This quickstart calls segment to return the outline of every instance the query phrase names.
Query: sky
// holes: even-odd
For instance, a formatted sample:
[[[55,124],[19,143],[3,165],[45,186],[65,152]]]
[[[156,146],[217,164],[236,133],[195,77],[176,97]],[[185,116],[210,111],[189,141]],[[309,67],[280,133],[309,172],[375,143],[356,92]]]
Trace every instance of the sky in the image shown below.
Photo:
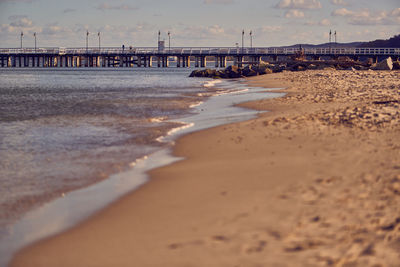
[[[99,46],[99,32],[102,47],[130,46],[143,47],[157,47],[157,37],[159,29],[168,46],[168,30],[170,33],[171,47],[216,47],[231,47],[241,43],[242,30],[246,31],[244,37],[245,46],[250,46],[250,30],[252,34],[253,47],[264,47],[288,45],[303,43],[317,44],[329,42],[329,31],[337,32],[337,42],[368,41],[378,39],[385,39],[400,33],[400,0],[62,0],[0,0],[0,47],[7,48],[20,47],[21,32],[23,32],[23,47],[34,47],[34,34],[36,31],[37,47],[86,47],[86,32],[89,31],[89,46]]]

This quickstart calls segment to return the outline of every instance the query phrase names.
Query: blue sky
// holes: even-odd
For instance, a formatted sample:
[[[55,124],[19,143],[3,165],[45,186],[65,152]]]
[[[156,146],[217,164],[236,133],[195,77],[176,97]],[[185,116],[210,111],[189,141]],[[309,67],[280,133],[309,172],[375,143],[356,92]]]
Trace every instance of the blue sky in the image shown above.
[[[249,46],[250,41],[249,32],[253,31],[253,46],[261,47],[302,43],[321,43],[329,41],[329,30],[337,31],[338,42],[364,41],[390,37],[400,33],[400,0],[225,0],[84,0],[0,0],[0,47],[20,47],[20,32],[24,31],[23,42],[24,47],[32,47],[34,43],[33,33],[37,32],[38,46],[77,47],[85,46],[87,29],[89,33],[89,45],[98,46],[98,32],[101,32],[101,46],[130,46],[156,46],[158,29],[162,31],[162,38],[168,40],[167,32],[171,31],[171,46],[233,46],[237,43],[241,43],[241,31],[245,29],[245,45]]]

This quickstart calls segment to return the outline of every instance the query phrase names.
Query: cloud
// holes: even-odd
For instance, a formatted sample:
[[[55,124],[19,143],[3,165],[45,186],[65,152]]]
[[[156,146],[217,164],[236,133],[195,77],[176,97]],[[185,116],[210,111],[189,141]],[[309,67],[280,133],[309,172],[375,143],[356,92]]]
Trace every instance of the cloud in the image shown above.
[[[334,16],[352,16],[356,14],[356,13],[345,8],[340,8],[342,9],[338,9],[334,11],[333,11],[331,15]]]
[[[274,7],[281,9],[320,9],[323,7],[322,6],[319,0],[282,0]]]
[[[301,10],[292,9],[290,10],[289,10],[285,13],[285,17],[288,18],[304,18],[305,15],[304,12],[300,11]]]
[[[400,17],[400,8],[398,8],[394,9],[391,13],[391,16],[396,17]]]
[[[112,5],[105,3],[103,3],[99,5],[98,4],[97,9],[105,11],[103,10],[136,10],[140,9],[138,7],[134,7],[130,5],[126,4],[116,5]]]
[[[343,0],[330,0],[331,3],[335,5],[342,6],[346,6],[349,4]]]
[[[282,26],[263,26],[258,28],[254,31],[257,33],[259,32],[262,33],[267,33],[278,32],[282,30]]]
[[[330,26],[331,24],[331,23],[328,19],[324,19],[322,20],[317,24],[320,26]]]
[[[33,26],[33,21],[27,18],[28,17],[24,17],[22,18],[21,18],[10,23],[10,26],[17,27],[19,27],[24,28]]]
[[[322,19],[322,20],[318,22],[316,21],[308,21],[303,25],[310,26],[328,26],[332,25],[331,21],[327,19]]]
[[[20,19],[29,17],[26,15],[12,15],[7,18],[11,21],[14,21]]]
[[[348,18],[348,23],[354,25],[396,25],[400,23],[400,8],[395,9],[390,12],[386,11],[371,11],[367,9],[356,11],[349,10],[345,8],[341,8],[336,10],[332,12],[331,16],[339,16]]]

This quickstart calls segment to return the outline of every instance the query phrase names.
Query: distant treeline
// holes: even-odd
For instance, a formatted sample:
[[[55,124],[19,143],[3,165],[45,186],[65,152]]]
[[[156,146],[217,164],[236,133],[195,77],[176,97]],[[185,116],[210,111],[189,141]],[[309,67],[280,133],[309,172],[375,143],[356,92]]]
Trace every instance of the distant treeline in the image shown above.
[[[399,34],[387,40],[378,40],[367,42],[362,42],[340,43],[333,43],[335,42],[319,44],[315,45],[311,44],[298,44],[290,46],[282,46],[285,48],[325,48],[329,47],[334,48],[358,47],[391,47],[400,48],[400,34]]]
[[[360,46],[361,47],[390,47],[395,48],[393,47],[399,48],[400,46],[400,33],[399,35],[395,35],[395,36],[387,40],[377,40],[369,42],[362,43]]]

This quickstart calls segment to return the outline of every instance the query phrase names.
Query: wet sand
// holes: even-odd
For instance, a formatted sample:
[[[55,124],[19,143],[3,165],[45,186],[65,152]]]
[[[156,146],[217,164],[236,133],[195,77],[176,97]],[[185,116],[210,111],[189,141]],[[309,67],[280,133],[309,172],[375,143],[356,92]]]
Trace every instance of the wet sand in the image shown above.
[[[270,111],[253,120],[222,126],[186,135],[177,142],[174,154],[187,159],[150,172],[152,181],[113,204],[82,224],[64,233],[35,244],[18,253],[10,266],[273,266],[400,266],[400,72],[348,71],[330,71],[326,70],[274,74],[248,79],[251,85],[270,87],[287,87],[285,97],[242,104],[247,107]]]

